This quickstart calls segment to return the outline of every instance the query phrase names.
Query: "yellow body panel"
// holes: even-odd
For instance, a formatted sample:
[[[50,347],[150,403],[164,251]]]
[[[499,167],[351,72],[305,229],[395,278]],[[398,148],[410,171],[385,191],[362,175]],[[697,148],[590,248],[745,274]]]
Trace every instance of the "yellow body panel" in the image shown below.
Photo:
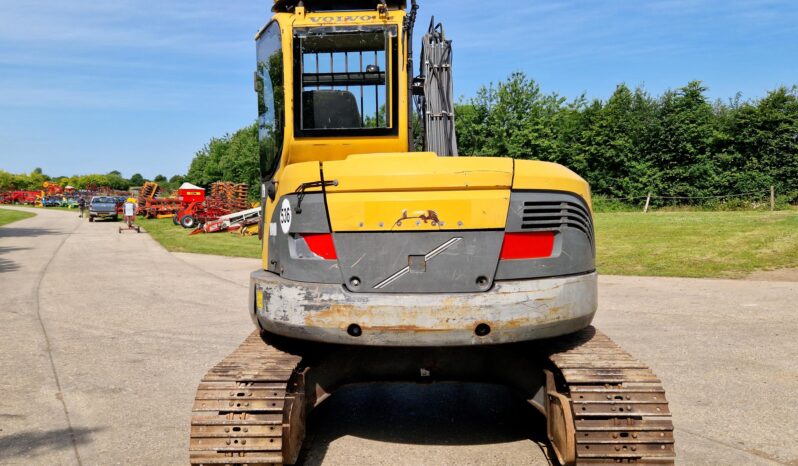
[[[439,157],[433,153],[354,154],[343,161],[323,163],[325,179],[337,181],[337,186],[327,187],[330,221],[334,231],[420,231],[446,229],[495,229],[504,227],[513,177],[513,161],[509,159]]]
[[[287,163],[291,164],[312,161],[327,161],[342,160],[353,154],[364,153],[398,152],[407,150],[406,129],[400,128],[398,137],[393,136],[361,138],[302,138],[294,141],[290,149]]]
[[[328,193],[327,201],[332,228],[334,232],[357,231],[417,231],[475,229],[499,229],[504,227],[509,206],[510,190],[500,190],[448,191],[425,191],[342,193]]]
[[[513,159],[508,159],[477,157],[439,157],[433,153],[421,152],[419,153],[393,153],[352,155],[343,161],[322,163],[326,180],[339,180],[338,186],[329,187],[327,192],[388,191],[453,190],[509,189],[513,182]]]
[[[293,164],[285,168],[281,172],[277,188],[276,202],[283,196],[297,191],[300,185],[304,183],[312,182],[320,180],[320,165],[318,161],[312,161],[299,164]],[[320,188],[308,189],[307,192],[319,192]]]
[[[590,188],[588,183],[573,171],[561,165],[548,162],[525,160],[515,160],[515,174],[513,184],[513,190],[547,190],[573,193],[581,196],[592,211],[592,204]]]

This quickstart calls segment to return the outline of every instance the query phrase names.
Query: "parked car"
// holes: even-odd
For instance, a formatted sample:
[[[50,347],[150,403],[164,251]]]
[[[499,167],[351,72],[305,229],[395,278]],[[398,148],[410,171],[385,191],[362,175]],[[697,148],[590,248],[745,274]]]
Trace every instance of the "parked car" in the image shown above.
[[[55,196],[47,196],[42,199],[42,206],[45,207],[58,207],[62,206],[62,198]]]
[[[118,221],[117,200],[115,197],[107,196],[93,196],[89,204],[89,221],[92,222],[97,218],[111,218],[115,221]]]

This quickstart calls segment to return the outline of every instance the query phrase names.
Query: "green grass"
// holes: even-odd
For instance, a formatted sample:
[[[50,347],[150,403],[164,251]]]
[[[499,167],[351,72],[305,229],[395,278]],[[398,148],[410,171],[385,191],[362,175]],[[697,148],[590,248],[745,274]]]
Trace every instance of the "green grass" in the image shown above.
[[[137,218],[136,223],[145,229],[151,236],[168,250],[172,252],[183,252],[238,257],[261,258],[261,243],[257,236],[244,237],[236,233],[223,232],[208,234],[189,235],[190,231],[174,224],[171,219],[147,219]]]
[[[4,209],[0,209],[0,226],[6,225],[14,222],[35,216],[35,214],[27,212],[19,211]]]
[[[703,212],[596,213],[597,259],[599,272],[603,274],[651,276],[740,278],[754,271],[798,267],[798,209],[779,212]],[[238,234],[220,233],[189,236],[189,231],[174,225],[170,219],[154,220],[141,219],[136,222],[143,227],[169,251],[255,258],[260,258],[261,244],[257,237],[242,237]]]
[[[798,267],[798,211],[791,210],[779,212],[660,212],[646,214],[638,213],[596,213],[597,257],[599,273],[624,275],[739,278],[753,271]]]

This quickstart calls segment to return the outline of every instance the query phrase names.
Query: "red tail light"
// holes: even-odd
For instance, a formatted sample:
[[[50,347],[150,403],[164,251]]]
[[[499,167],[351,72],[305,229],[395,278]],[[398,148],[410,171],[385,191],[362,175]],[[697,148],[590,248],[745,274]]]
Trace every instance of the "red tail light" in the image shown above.
[[[505,233],[504,240],[500,256],[501,260],[528,259],[533,259],[551,257],[554,246],[554,232],[548,232]]]
[[[307,244],[309,249],[315,254],[327,260],[337,260],[337,256],[333,240],[332,234],[327,233],[325,234],[303,234],[301,235]]]

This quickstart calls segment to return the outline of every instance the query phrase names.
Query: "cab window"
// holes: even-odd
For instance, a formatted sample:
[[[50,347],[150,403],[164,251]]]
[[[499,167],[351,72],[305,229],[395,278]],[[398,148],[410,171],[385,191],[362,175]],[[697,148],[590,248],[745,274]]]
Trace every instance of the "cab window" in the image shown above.
[[[264,180],[271,179],[278,167],[283,145],[284,129],[284,111],[283,58],[280,25],[276,22],[271,22],[257,38],[257,51],[256,90],[258,94],[258,128],[259,154],[261,175]]]
[[[299,107],[295,113],[296,136],[331,136],[396,134],[397,64],[396,27],[322,27],[298,29],[294,38],[295,68],[295,101]]]

